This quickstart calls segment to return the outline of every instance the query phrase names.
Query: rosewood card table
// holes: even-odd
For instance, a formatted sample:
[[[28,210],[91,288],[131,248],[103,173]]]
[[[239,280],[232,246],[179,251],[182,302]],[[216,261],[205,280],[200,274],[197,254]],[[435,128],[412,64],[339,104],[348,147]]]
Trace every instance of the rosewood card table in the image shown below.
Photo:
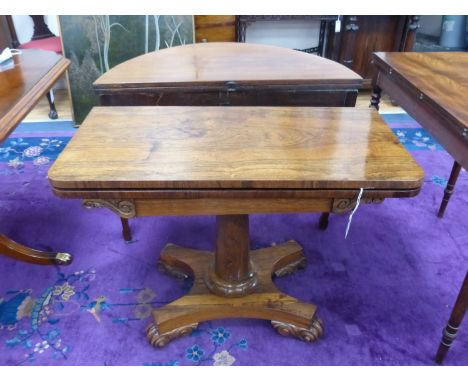
[[[0,143],[6,140],[11,133],[36,104],[41,97],[45,95],[66,70],[70,63],[67,59],[53,52],[31,49],[21,51],[22,53],[13,57],[12,61],[3,63],[0,70]],[[16,259],[38,264],[69,264],[72,259],[71,254],[58,252],[45,252],[33,249],[13,241],[9,237],[0,234],[0,254],[10,256]]]
[[[174,106],[355,106],[357,94],[362,84],[362,78],[357,74],[343,65],[318,56],[281,47],[244,43],[207,43],[180,46],[149,53],[127,61],[113,68],[95,81],[94,88],[100,99],[100,104],[104,106],[126,106],[149,105]],[[131,232],[127,220],[122,218],[124,239],[131,240]],[[325,229],[328,223],[328,214],[322,214],[319,227]]]
[[[216,215],[216,235],[214,252],[183,248],[170,243],[161,251],[160,267],[174,276],[193,278],[193,286],[188,294],[166,306],[152,310],[154,321],[146,333],[153,346],[163,346],[171,340],[191,331],[202,321],[233,317],[268,319],[282,335],[291,335],[310,342],[322,334],[322,322],[316,317],[316,305],[302,302],[279,291],[272,282],[272,275],[283,276],[305,265],[302,247],[293,240],[272,247],[251,251],[249,239],[249,214],[260,213],[333,212],[349,211],[356,205],[358,193],[363,189],[361,202],[380,202],[385,198],[414,196],[419,192],[424,173],[374,110],[349,108],[254,107],[95,107],[49,171],[49,178],[55,194],[60,197],[85,199],[84,204],[89,207],[107,207],[122,217],[178,215]]]
[[[265,45],[242,43],[214,43],[207,43],[184,45],[145,54],[119,64],[98,78],[93,85],[95,92],[99,95],[101,105],[110,106],[146,105],[229,106],[354,106],[358,91],[362,84],[362,78],[350,69],[336,62],[314,55],[285,48]]]
[[[378,109],[381,91],[385,92],[426,129],[430,132],[455,160],[438,214],[439,218],[443,216],[462,166],[468,169],[468,52],[438,52],[422,53],[418,52],[394,53],[384,53],[380,52],[373,55],[373,60],[377,70],[373,85],[374,91],[372,96],[371,105]]]

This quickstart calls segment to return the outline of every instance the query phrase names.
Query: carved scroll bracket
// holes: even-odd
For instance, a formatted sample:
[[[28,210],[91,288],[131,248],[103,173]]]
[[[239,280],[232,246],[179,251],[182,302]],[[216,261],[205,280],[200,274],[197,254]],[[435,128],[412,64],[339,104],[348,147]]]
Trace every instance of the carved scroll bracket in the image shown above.
[[[109,199],[111,200],[92,199],[88,199],[83,201],[83,206],[86,208],[107,208],[109,209],[118,215],[123,218],[132,218],[136,216],[136,211],[134,202],[131,200],[117,200]]]
[[[342,213],[351,211],[356,207],[357,197],[353,197],[355,198],[337,199],[333,199],[332,213]],[[366,197],[361,199],[361,203],[370,204],[379,204],[383,202],[385,198],[377,197]]]
[[[162,347],[166,345],[171,341],[177,338],[188,335],[198,327],[198,323],[194,323],[183,327],[177,328],[173,330],[163,334],[159,333],[159,329],[157,323],[151,323],[147,329],[147,337],[149,341],[153,347]]]
[[[305,328],[299,327],[290,323],[286,323],[277,321],[271,321],[272,326],[276,329],[278,333],[284,336],[292,336],[309,343],[316,341],[323,333],[323,323],[321,319],[317,317],[314,317],[309,328]]]

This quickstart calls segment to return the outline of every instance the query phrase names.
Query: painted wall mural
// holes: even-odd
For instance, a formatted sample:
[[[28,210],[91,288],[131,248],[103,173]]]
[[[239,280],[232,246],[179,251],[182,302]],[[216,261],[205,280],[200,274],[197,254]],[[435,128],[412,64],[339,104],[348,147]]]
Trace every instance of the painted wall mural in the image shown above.
[[[99,101],[92,88],[93,82],[101,75],[116,65],[129,59],[149,52],[174,46],[194,43],[193,28],[193,16],[175,15],[107,16],[109,15],[89,16],[60,16],[59,18],[64,49],[64,55],[72,61],[69,70],[69,77],[75,121],[79,125],[93,106],[98,105]]]

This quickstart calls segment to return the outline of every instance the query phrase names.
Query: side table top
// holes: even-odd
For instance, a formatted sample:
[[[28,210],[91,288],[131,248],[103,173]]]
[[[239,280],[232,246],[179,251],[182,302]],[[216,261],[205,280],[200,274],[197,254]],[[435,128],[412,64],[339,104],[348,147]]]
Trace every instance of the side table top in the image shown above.
[[[21,54],[13,56],[12,67],[4,70],[0,70],[0,143],[7,137],[34,106],[37,102],[49,89],[65,71],[71,62],[54,52],[32,49],[21,50]]]
[[[97,79],[94,84],[95,90],[127,88],[142,88],[158,86],[172,87],[204,85],[223,85],[227,82],[234,82],[241,85],[276,84],[326,84],[332,86],[349,86],[360,87],[363,79],[356,73],[339,63],[314,55],[285,48],[264,45],[244,43],[217,43],[213,42],[178,46],[145,54],[129,60],[116,66]]]
[[[357,188],[395,190],[420,189],[423,177],[422,170],[375,111],[354,108],[268,107],[94,107],[70,142],[49,171],[49,177],[54,189],[98,190],[223,189],[353,189]]]
[[[393,74],[401,76],[405,80],[419,92],[419,97],[432,102],[432,106],[437,108],[461,126],[468,129],[468,104],[466,99],[468,92],[468,52],[463,52],[379,52],[374,54],[374,60],[377,66],[387,71],[391,70]]]

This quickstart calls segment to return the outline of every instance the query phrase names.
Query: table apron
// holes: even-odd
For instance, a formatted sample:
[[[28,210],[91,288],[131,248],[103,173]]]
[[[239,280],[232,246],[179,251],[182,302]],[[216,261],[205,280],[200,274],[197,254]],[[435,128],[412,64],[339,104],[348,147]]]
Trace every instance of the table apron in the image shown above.
[[[356,206],[358,194],[351,197],[343,198],[237,198],[227,198],[167,199],[139,199],[135,200],[103,199],[85,199],[82,204],[87,208],[107,208],[123,218],[129,218],[147,216],[179,216],[202,215],[234,215],[262,213],[290,213],[325,212],[341,213],[353,210]],[[384,197],[362,196],[360,203],[365,204],[377,204],[383,202]]]
[[[305,198],[291,199],[286,198],[282,199],[260,199],[262,198],[248,199],[218,198],[216,199],[175,199],[153,200],[135,200],[136,216],[165,216],[188,215],[223,215],[240,214],[263,213],[287,213],[310,212],[326,212],[330,211],[332,207],[333,199],[326,198],[318,199]]]
[[[358,89],[332,89],[328,88],[314,89],[291,87],[282,89],[238,89],[233,91],[214,89],[172,89],[153,91],[147,89],[135,90],[123,89],[119,91],[100,92],[100,105],[105,106],[294,106],[298,107],[305,106],[336,106],[355,106]]]
[[[437,108],[430,104],[430,101],[416,89],[410,85],[404,83],[395,73],[390,75],[384,72],[380,71],[377,77],[376,84],[393,99],[397,101],[399,105],[419,123],[432,135],[433,135],[453,158],[465,168],[468,168],[468,131],[451,120]],[[465,136],[462,134],[465,130]]]

